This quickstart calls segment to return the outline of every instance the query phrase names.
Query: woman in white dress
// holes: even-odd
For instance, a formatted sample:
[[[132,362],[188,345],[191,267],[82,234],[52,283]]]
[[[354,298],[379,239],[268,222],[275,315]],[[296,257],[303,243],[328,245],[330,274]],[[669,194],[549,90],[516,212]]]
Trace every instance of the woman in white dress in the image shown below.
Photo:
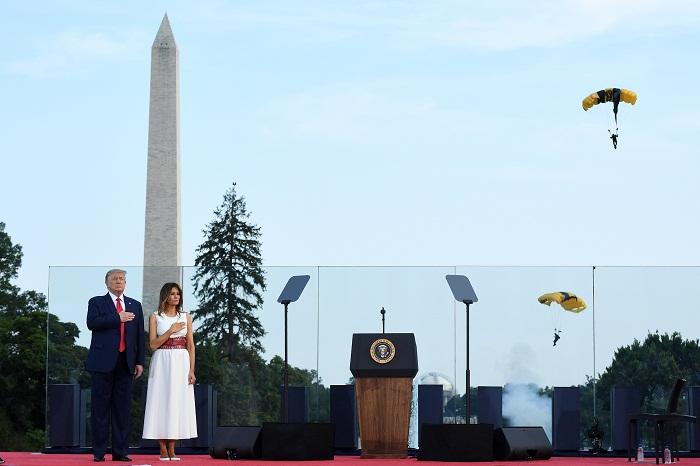
[[[195,349],[192,330],[192,320],[190,315],[182,310],[182,289],[177,283],[166,283],[161,290],[158,310],[149,316],[149,345],[153,353],[150,364],[146,405],[144,417],[143,438],[160,440],[160,460],[180,460],[175,455],[174,447],[176,440],[197,437],[197,431],[194,392],[193,386],[196,380],[194,372],[195,364]]]

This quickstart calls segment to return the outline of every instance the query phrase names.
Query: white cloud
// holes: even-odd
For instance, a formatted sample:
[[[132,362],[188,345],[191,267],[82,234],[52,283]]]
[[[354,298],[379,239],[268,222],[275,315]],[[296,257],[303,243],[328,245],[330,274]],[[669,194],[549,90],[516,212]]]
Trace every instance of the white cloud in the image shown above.
[[[526,47],[555,47],[582,40],[593,39],[604,34],[611,34],[632,39],[639,35],[654,34],[669,28],[679,31],[684,27],[696,28],[700,15],[700,3],[681,0],[661,2],[654,0],[617,0],[613,2],[606,0],[546,0],[522,2],[516,0],[495,2],[498,6],[497,13],[492,16],[481,11],[454,11],[452,7],[441,9],[442,21],[425,22],[415,21],[415,31],[418,37],[438,44],[488,50],[516,49]]]
[[[34,47],[36,54],[31,57],[16,60],[6,64],[4,69],[15,74],[33,77],[51,77],[69,75],[79,72],[83,72],[98,62],[117,58],[122,59],[137,56],[141,51],[141,56],[148,41],[143,34],[132,32],[119,35],[110,35],[101,32],[91,33],[68,31],[54,36],[45,37],[36,40]]]
[[[556,47],[577,41],[615,36],[625,40],[633,40],[640,35],[651,35],[669,31],[681,32],[686,28],[697,30],[700,20],[700,2],[689,0],[527,0],[495,0],[491,2],[465,2],[461,0],[421,1],[392,1],[324,2],[310,1],[289,5],[285,3],[268,4],[267,8],[249,7],[244,4],[232,4],[217,0],[202,1],[187,15],[201,25],[206,24],[215,30],[246,30],[256,32],[272,29],[276,31],[293,31],[292,36],[295,41],[321,43],[349,39],[392,42],[399,47],[423,47],[427,45],[465,48],[479,50],[507,50],[528,47]]]

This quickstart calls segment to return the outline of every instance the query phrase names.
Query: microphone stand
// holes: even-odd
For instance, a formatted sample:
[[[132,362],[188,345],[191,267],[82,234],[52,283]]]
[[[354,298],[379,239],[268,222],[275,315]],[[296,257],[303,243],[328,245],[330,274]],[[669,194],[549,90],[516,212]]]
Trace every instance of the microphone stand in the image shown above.
[[[380,312],[382,317],[382,334],[386,333],[385,332],[385,316],[386,312],[383,306]]]

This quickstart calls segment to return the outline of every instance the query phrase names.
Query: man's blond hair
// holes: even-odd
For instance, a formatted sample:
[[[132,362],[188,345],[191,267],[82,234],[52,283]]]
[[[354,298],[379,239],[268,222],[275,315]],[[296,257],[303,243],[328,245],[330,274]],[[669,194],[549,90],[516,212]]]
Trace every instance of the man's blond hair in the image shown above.
[[[107,283],[109,276],[116,273],[122,273],[125,277],[127,272],[125,270],[114,268],[116,269],[111,269],[106,272],[105,279],[105,283]]]

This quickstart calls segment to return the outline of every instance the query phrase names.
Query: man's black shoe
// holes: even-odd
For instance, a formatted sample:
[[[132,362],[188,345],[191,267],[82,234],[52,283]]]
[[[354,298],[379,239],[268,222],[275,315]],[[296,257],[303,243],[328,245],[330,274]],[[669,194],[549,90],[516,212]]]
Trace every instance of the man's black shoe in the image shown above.
[[[105,461],[104,456],[94,456],[94,461],[97,462],[103,462]]]
[[[125,455],[123,456],[117,455],[113,455],[112,457],[112,461],[118,461],[127,462],[131,462],[132,460],[131,458]]]

